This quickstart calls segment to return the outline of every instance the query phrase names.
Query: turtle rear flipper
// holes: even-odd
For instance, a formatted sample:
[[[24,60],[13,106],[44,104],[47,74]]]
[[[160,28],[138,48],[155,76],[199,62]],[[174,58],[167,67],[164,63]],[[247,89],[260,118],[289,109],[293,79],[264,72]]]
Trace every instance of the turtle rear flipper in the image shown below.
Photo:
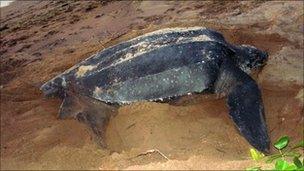
[[[106,117],[99,114],[93,113],[86,111],[80,113],[76,115],[77,120],[85,124],[89,127],[92,134],[92,136],[97,144],[104,148],[106,147],[105,136],[106,126],[109,119],[109,117]]]
[[[234,122],[242,135],[246,138],[249,143],[258,150],[267,153],[269,152],[270,142],[265,121],[264,110],[260,91],[255,81],[248,75],[240,69],[235,66],[231,61],[228,60],[223,62],[218,80],[215,91],[216,93],[227,92],[228,96],[227,102],[229,109],[229,113]]]
[[[69,95],[66,94],[60,107],[59,112],[58,118],[61,119],[72,118],[76,117],[77,114],[83,111],[83,106],[77,96]]]
[[[92,136],[98,144],[102,147],[106,147],[105,138],[105,131],[106,125],[111,116],[116,114],[116,108],[113,106],[108,105],[104,103],[93,99],[88,97],[82,96],[70,95],[66,95],[64,99],[60,108],[59,114],[59,118],[61,119],[70,118],[74,118],[81,122],[85,124],[90,128],[90,132],[92,133]]]

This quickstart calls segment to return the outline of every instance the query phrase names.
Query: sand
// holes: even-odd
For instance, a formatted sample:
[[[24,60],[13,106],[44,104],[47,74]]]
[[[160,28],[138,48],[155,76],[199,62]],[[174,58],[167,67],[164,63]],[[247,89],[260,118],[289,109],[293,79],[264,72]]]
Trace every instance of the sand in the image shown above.
[[[269,168],[266,164],[253,162],[248,155],[250,146],[242,136],[238,133],[228,115],[225,99],[219,99],[200,97],[182,104],[174,104],[144,102],[121,107],[117,116],[110,120],[106,134],[108,149],[102,149],[95,144],[86,126],[74,120],[57,120],[58,111],[61,101],[58,99],[45,99],[39,89],[44,82],[100,50],[120,42],[161,28],[191,26],[202,26],[215,29],[223,33],[227,40],[236,44],[250,44],[267,51],[270,55],[268,64],[256,79],[262,91],[268,127],[272,141],[285,134],[289,135],[295,142],[303,137],[303,74],[303,34],[301,40],[301,32],[303,20],[303,2],[247,2],[238,3],[226,1],[222,2],[192,1],[188,2],[160,1],[85,2],[61,1],[19,1],[1,9],[1,66],[0,70],[1,86],[1,169],[146,169],[172,169],[176,170],[193,169],[244,169],[251,166],[258,165]]]

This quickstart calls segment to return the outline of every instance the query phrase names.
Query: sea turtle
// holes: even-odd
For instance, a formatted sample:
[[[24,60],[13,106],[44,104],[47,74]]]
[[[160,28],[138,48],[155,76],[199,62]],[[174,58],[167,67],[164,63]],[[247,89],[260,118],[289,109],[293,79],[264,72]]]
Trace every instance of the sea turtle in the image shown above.
[[[253,69],[261,69],[266,62],[268,57],[267,53],[249,45],[242,45],[238,46],[228,43],[219,32],[202,27],[189,27],[185,28],[168,28],[148,33],[105,49],[81,62],[42,85],[41,89],[47,97],[56,96],[63,99],[58,118],[74,117],[90,126],[96,136],[99,143],[105,145],[103,138],[105,123],[118,106],[140,101],[169,101],[173,98],[196,94],[215,93],[213,94],[227,95],[227,102],[230,116],[241,133],[253,147],[263,152],[268,152],[270,142],[265,121],[264,110],[260,91],[256,82],[249,75]]]

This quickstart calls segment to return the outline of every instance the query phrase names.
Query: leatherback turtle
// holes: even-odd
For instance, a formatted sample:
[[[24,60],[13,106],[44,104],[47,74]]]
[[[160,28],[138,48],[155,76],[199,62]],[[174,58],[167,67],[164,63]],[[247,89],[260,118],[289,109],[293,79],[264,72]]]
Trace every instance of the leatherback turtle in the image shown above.
[[[261,69],[266,62],[268,57],[267,53],[249,45],[242,45],[238,46],[228,43],[220,33],[213,30],[201,27],[189,27],[187,28],[170,28],[154,31],[105,49],[81,62],[42,85],[41,89],[47,97],[57,96],[63,99],[59,114],[59,118],[73,117],[87,124],[95,134],[98,142],[104,146],[104,126],[109,117],[115,110],[117,106],[140,101],[167,101],[173,98],[186,96],[192,93],[198,94],[211,93],[228,95],[227,102],[230,116],[241,133],[253,147],[263,152],[268,152],[270,142],[265,122],[264,109],[260,91],[256,82],[249,75],[253,69]]]

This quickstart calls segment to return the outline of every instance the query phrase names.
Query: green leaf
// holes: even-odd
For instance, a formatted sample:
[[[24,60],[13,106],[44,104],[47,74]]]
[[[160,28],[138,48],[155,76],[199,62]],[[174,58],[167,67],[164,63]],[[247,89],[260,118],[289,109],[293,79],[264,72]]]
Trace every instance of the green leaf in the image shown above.
[[[304,140],[301,141],[292,148],[293,149],[300,148],[300,147],[304,148]]]
[[[253,148],[250,149],[251,158],[256,161],[262,159],[265,155],[262,153]]]
[[[289,166],[287,161],[280,159],[276,161],[275,165],[275,169],[280,170],[284,170]]]
[[[297,168],[302,168],[303,166],[301,162],[298,157],[294,157],[293,161],[295,166],[297,166]]]
[[[297,166],[293,164],[291,164],[286,168],[283,170],[297,170]]]
[[[252,168],[247,168],[246,171],[261,171],[261,167],[250,167]]]
[[[276,141],[274,145],[276,149],[277,148],[279,150],[283,149],[284,148],[288,145],[289,141],[289,137],[287,136],[283,136],[278,140]]]

